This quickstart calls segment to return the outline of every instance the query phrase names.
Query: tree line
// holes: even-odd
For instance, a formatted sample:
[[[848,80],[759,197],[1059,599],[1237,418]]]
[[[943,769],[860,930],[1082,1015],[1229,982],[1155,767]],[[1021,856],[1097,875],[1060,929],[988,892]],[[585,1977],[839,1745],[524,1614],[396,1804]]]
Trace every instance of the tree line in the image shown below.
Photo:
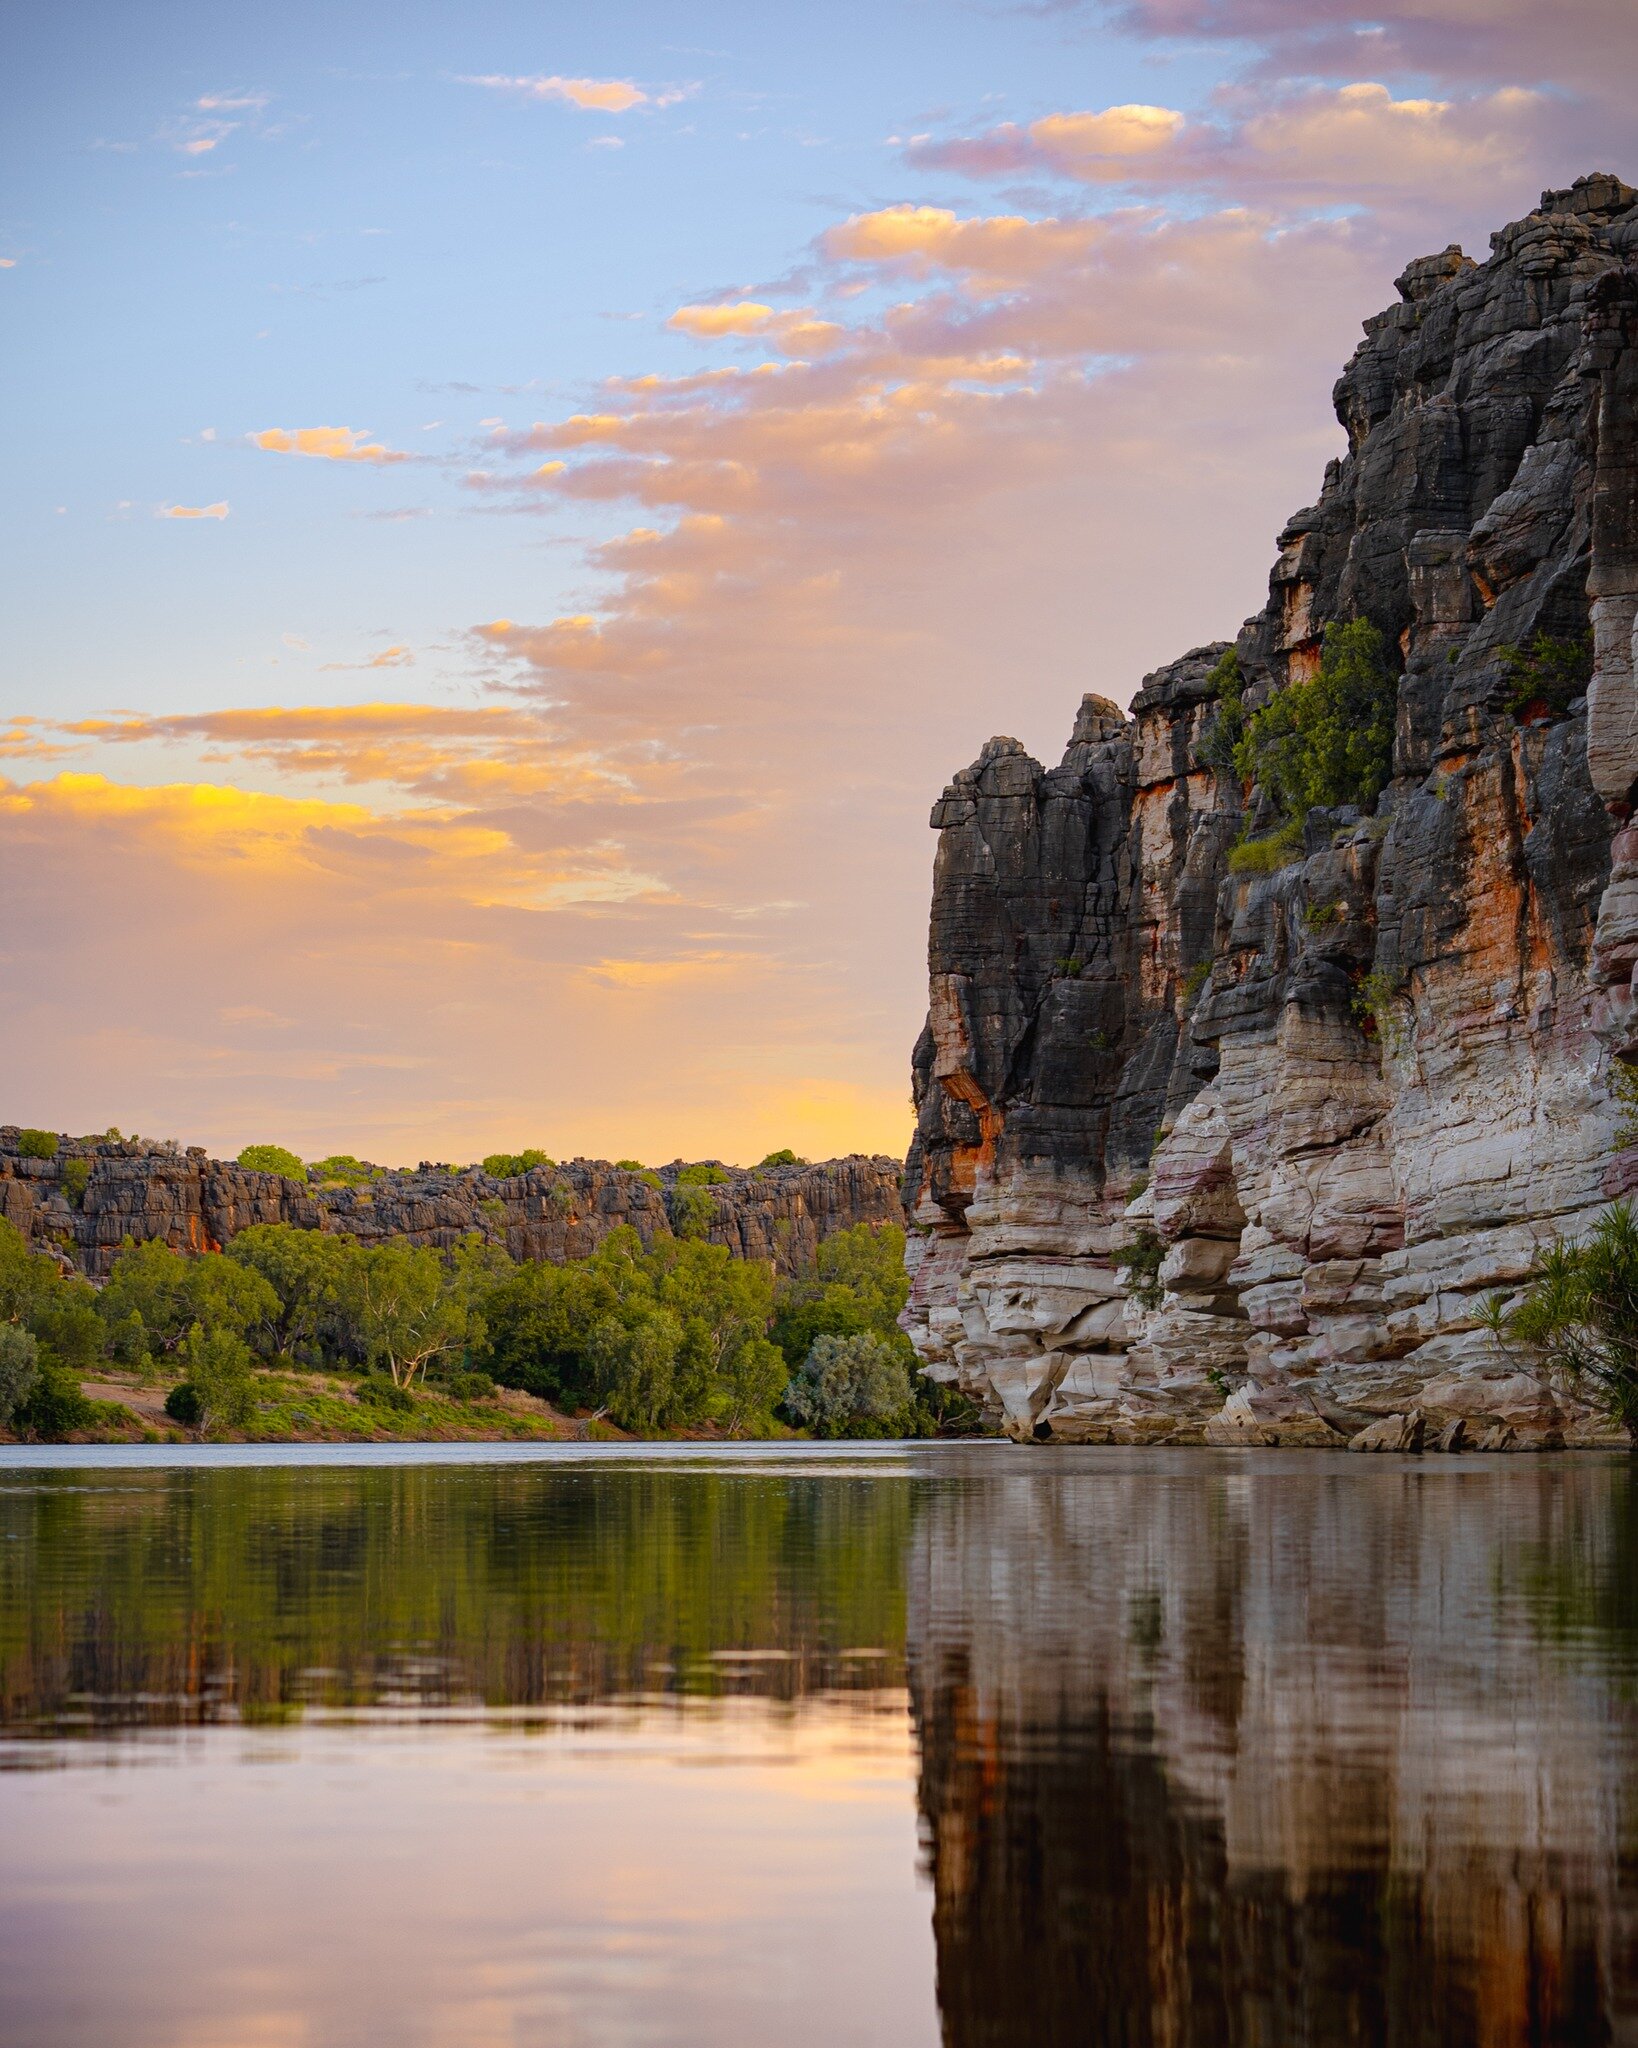
[[[476,1232],[446,1251],[394,1242],[365,1245],[347,1236],[278,1223],[247,1228],[220,1253],[180,1254],[161,1242],[125,1243],[100,1289],[72,1274],[0,1221],[0,1425],[42,1440],[72,1435],[94,1421],[80,1381],[109,1366],[174,1381],[166,1406],[175,1420],[217,1434],[243,1428],[256,1411],[258,1367],[314,1370],[350,1376],[358,1397],[405,1410],[428,1388],[470,1401],[510,1386],[641,1436],[712,1425],[735,1435],[764,1435],[781,1425],[824,1437],[924,1435],[957,1421],[957,1402],[916,1375],[914,1353],[896,1321],[907,1294],[901,1228],[859,1224],[820,1245],[816,1269],[791,1279],[696,1237],[659,1237],[647,1247],[629,1225],[612,1231],[589,1257],[560,1265],[514,1258]]]

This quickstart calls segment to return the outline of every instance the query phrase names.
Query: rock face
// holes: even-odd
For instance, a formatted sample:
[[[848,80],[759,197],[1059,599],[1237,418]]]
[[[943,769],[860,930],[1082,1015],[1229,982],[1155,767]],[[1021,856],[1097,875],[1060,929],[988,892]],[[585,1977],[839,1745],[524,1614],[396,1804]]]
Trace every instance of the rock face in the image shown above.
[[[1310,811],[1301,856],[1273,872],[1231,872],[1229,848],[1272,821],[1266,796],[1245,789],[1213,737],[1226,642],[1146,676],[1128,717],[1089,696],[1061,766],[1046,770],[1009,739],[992,740],[937,803],[929,1019],[913,1059],[919,1125],[905,1176],[914,1284],[906,1324],[932,1377],[961,1384],[1009,1434],[1085,1441],[1344,1442],[1383,1417],[1415,1414],[1427,1437],[1537,1446],[1601,1436],[1583,1401],[1498,1347],[1479,1319],[1486,1297],[1516,1287],[1545,1239],[1575,1233],[1638,1177],[1638,1156],[1618,1151],[1610,1055],[1638,1057],[1638,825],[1612,836],[1638,797],[1638,192],[1595,175],[1498,233],[1482,266],[1453,249],[1408,266],[1396,306],[1372,319],[1334,394],[1349,450],[1281,535],[1267,603],[1234,641],[1248,708],[1316,672],[1327,624],[1367,618],[1400,664],[1392,779],[1373,813]],[[1513,650],[1590,635],[1594,672],[1583,698],[1521,702]]]
[[[54,1248],[94,1280],[105,1277],[124,1239],[159,1239],[184,1252],[216,1250],[252,1223],[284,1223],[348,1234],[368,1243],[391,1239],[446,1249],[474,1230],[505,1246],[514,1257],[558,1262],[588,1255],[613,1228],[629,1223],[646,1243],[671,1233],[677,1166],[649,1175],[583,1159],[498,1180],[476,1168],[386,1173],[362,1188],[320,1187],[210,1159],[202,1148],[62,1139],[52,1160],[20,1156],[18,1127],[0,1127],[0,1213],[39,1248]],[[711,1206],[706,1236],[744,1257],[772,1260],[786,1274],[812,1267],[820,1241],[851,1225],[900,1221],[898,1161],[854,1155],[814,1165],[728,1171],[728,1180],[703,1191]]]

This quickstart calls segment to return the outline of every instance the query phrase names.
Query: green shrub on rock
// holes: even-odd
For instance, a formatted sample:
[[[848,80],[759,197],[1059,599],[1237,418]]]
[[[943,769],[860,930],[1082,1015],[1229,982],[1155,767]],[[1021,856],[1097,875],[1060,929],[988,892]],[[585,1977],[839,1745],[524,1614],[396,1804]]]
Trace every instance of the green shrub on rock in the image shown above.
[[[486,1156],[481,1163],[483,1172],[492,1178],[503,1179],[520,1177],[535,1168],[554,1168],[557,1163],[539,1148],[530,1148],[514,1154],[497,1153]]]
[[[1592,676],[1593,650],[1590,635],[1559,639],[1540,631],[1522,647],[1512,644],[1497,646],[1496,653],[1507,679],[1505,708],[1518,719],[1538,710],[1550,716],[1563,716],[1572,701],[1586,692]]]
[[[1265,875],[1277,872],[1302,860],[1304,851],[1301,821],[1291,820],[1263,838],[1241,840],[1229,850],[1227,865],[1230,873],[1237,875]]]
[[[18,1152],[21,1157],[42,1160],[55,1159],[59,1144],[58,1135],[41,1129],[25,1128],[19,1132]]]
[[[1353,805],[1369,811],[1390,777],[1397,701],[1397,678],[1387,662],[1382,633],[1365,618],[1327,626],[1319,670],[1312,678],[1289,684],[1247,718],[1233,758],[1243,778],[1262,786],[1288,819],[1300,821],[1311,807]]]
[[[1504,1345],[1509,1336],[1540,1351],[1548,1367],[1584,1384],[1599,1408],[1638,1446],[1638,1215],[1629,1201],[1619,1201],[1601,1215],[1585,1243],[1556,1242],[1539,1254],[1521,1301],[1509,1311],[1494,1297],[1482,1319]]]
[[[303,1162],[291,1151],[275,1144],[254,1144],[243,1147],[237,1156],[236,1164],[248,1171],[271,1172],[299,1181],[306,1181],[307,1170]]]

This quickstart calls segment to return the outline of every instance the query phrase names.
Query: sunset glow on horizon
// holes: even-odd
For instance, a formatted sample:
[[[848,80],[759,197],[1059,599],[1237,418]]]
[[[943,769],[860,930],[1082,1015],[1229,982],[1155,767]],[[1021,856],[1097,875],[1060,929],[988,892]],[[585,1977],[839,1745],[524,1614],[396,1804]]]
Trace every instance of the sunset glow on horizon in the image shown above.
[[[84,1133],[116,1124],[230,1153],[255,1140],[398,1163],[538,1145],[557,1156],[726,1158],[901,1151],[910,1134],[908,1063],[924,1007],[930,804],[996,731],[1056,760],[1085,690],[1127,702],[1146,671],[1237,626],[1262,601],[1276,534],[1342,448],[1329,387],[1407,261],[1457,241],[1482,260],[1489,233],[1582,172],[1638,173],[1624,58],[1638,59],[1638,12],[1621,0],[1474,11],[1469,1],[1142,0],[985,9],[932,0],[783,12],[706,0],[686,20],[660,6],[239,9],[70,1],[14,25],[0,231],[0,302],[15,391],[6,432],[10,649],[0,707],[4,1120]]]

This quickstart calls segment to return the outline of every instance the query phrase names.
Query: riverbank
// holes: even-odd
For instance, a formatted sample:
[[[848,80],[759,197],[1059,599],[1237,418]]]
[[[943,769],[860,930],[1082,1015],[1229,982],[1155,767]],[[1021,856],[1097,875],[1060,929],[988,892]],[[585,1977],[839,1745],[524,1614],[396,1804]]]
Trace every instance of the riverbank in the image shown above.
[[[497,1387],[492,1396],[460,1400],[438,1386],[414,1393],[409,1408],[386,1407],[362,1382],[333,1373],[271,1370],[256,1373],[256,1412],[245,1428],[210,1432],[209,1441],[227,1443],[640,1442],[604,1418],[569,1415],[523,1391]],[[200,1441],[199,1432],[183,1427],[166,1413],[165,1401],[175,1382],[110,1371],[84,1382],[81,1390],[93,1407],[89,1426],[70,1432],[63,1441],[82,1444],[179,1444]],[[662,1434],[658,1441],[730,1441],[721,1429],[709,1425]],[[775,1424],[778,1437],[796,1439],[797,1433]],[[0,1429],[0,1445],[17,1440]]]

